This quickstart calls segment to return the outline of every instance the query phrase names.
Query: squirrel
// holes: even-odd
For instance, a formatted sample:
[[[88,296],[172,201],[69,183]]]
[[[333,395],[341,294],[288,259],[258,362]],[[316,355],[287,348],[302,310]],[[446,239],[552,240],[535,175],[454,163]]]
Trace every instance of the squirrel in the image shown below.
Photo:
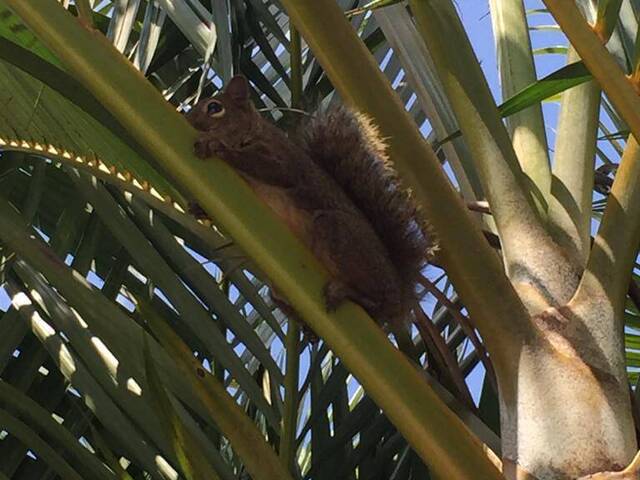
[[[385,154],[385,146],[372,122],[344,107],[339,107],[317,115],[301,128],[301,134],[290,136],[261,116],[250,99],[250,87],[245,77],[238,75],[230,80],[223,92],[198,102],[187,114],[188,121],[201,132],[194,146],[195,154],[203,160],[215,156],[228,163],[245,179],[254,191],[313,253],[328,271],[330,278],[324,289],[326,308],[330,311],[346,298],[358,303],[379,323],[392,329],[397,341],[401,342],[398,331],[407,329],[411,312],[416,304],[418,279],[431,251],[427,228],[419,219],[416,206],[407,190],[403,189]],[[272,297],[287,314],[296,314],[272,288]]]

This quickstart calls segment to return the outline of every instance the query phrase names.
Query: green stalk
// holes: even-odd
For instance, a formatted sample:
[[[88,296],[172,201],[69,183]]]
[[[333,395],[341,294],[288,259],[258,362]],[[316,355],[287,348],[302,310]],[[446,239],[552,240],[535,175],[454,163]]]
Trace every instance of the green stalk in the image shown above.
[[[374,0],[358,8],[355,8],[344,13],[348,19],[349,18],[382,8],[386,7],[402,2],[402,0]]]
[[[100,364],[102,368],[96,368],[92,361],[86,362],[86,356],[80,356],[65,343],[59,335],[50,335],[54,328],[64,330],[46,322],[39,314],[35,307],[14,282],[10,280],[5,287],[12,300],[22,319],[20,323],[27,325],[42,344],[63,376],[85,395],[87,406],[101,423],[110,426],[111,431],[122,446],[140,466],[156,477],[170,476],[176,472],[166,462],[156,462],[161,453],[155,445],[160,443],[154,434],[142,434],[138,427],[131,419],[143,422],[147,415],[139,415],[131,408],[123,408],[115,403],[119,401],[117,391],[113,381],[110,388],[103,387],[95,377],[104,370],[104,363]],[[55,258],[52,253],[50,258]]]
[[[91,5],[88,0],[76,0],[75,4],[78,11],[78,17],[84,26],[88,28],[93,28],[93,11]]]
[[[299,401],[298,385],[299,381],[300,341],[300,329],[297,319],[289,318],[287,323],[286,350],[286,369],[284,382],[285,394],[279,453],[284,466],[290,471],[295,474],[296,439]],[[291,107],[300,108],[301,98],[303,90],[303,77],[300,33],[292,26],[290,32],[291,80]]]
[[[285,394],[282,430],[280,444],[280,458],[287,469],[293,472],[296,450],[296,441],[298,410],[298,401],[299,363],[300,329],[296,319],[289,318],[286,341],[286,371],[284,384]]]
[[[91,443],[98,455],[100,455],[104,458],[104,462],[115,474],[115,475],[118,480],[134,480],[121,465],[118,459],[103,437],[99,434],[98,426],[92,423],[89,423],[89,427],[91,434],[89,438]]]
[[[430,389],[419,372],[391,345],[386,336],[360,308],[351,303],[340,306],[334,314],[327,314],[321,292],[326,280],[317,261],[255,196],[230,167],[214,159],[205,163],[194,157],[192,150],[196,133],[143,77],[99,34],[85,30],[53,0],[4,0],[63,62],[66,66],[140,142],[169,174],[203,206],[244,250],[251,253],[258,266],[290,300],[294,308],[343,360],[423,460],[444,478],[466,480],[474,478],[501,479],[500,472],[487,460],[480,443]],[[401,120],[394,130],[409,141],[402,158],[411,158],[416,153],[416,165],[426,165],[419,177],[429,179],[428,194],[420,187],[420,198],[431,198],[429,211],[436,212],[438,226],[451,225],[452,214],[469,229],[457,229],[443,239],[443,244],[454,246],[443,256],[469,299],[467,303],[477,319],[483,317],[486,338],[501,338],[505,347],[491,351],[505,365],[518,345],[508,333],[526,314],[477,226],[473,225],[460,200],[447,181],[435,158],[386,82],[385,89],[369,93],[379,96],[389,93],[392,120]],[[333,3],[331,33],[345,25],[354,36],[337,5]],[[297,2],[317,11],[324,17],[323,2]],[[379,76],[378,68],[362,44],[365,62],[375,71]],[[339,33],[333,42],[344,40]],[[445,213],[442,204],[451,207]]]
[[[463,198],[467,201],[484,198],[482,188],[467,145],[462,138],[451,138],[451,141],[444,141],[453,132],[459,132],[458,124],[440,80],[430,54],[416,28],[410,13],[402,3],[375,10],[374,16],[388,43],[393,49],[395,54],[400,60],[408,83],[416,95],[418,100],[438,138],[447,160],[453,171]],[[437,151],[438,147],[432,147]]]
[[[433,56],[443,84],[460,123],[461,129],[472,153],[499,232],[507,274],[533,314],[551,305],[563,304],[571,298],[577,286],[576,273],[549,234],[532,200],[539,188],[528,185],[490,92],[485,78],[451,0],[434,0],[420,1],[412,0],[410,4],[418,27]],[[541,205],[547,201],[539,195],[536,204]],[[457,53],[451,56],[452,48]]]
[[[630,136],[618,169],[608,200],[602,222],[594,242],[584,278],[576,296],[575,302],[590,302],[606,300],[611,303],[617,321],[622,323],[625,301],[631,274],[640,242],[640,147],[634,136]],[[622,328],[621,324],[614,327],[617,331]],[[593,318],[593,322],[599,322],[601,318]]]
[[[160,318],[149,306],[142,303],[141,311],[149,323],[151,329],[175,362],[177,368],[183,375],[211,417],[215,419],[221,431],[227,438],[244,463],[247,470],[254,479],[279,480],[292,480],[293,478],[278,460],[261,432],[225,388],[224,383],[219,382],[214,375],[205,371],[200,362],[193,355],[191,350],[165,321]]]
[[[0,425],[13,436],[35,453],[40,459],[62,478],[70,480],[83,480],[82,478],[66,460],[62,456],[27,425],[17,418],[11,415],[5,410],[0,407]]]
[[[126,374],[137,380],[144,378],[143,337],[147,333],[117,306],[91,287],[52,253],[44,242],[31,233],[17,213],[7,202],[0,202],[0,237],[5,244],[11,246],[22,259],[27,259],[75,309],[88,326],[80,334],[86,337],[100,338],[117,360],[106,368],[107,360],[102,363],[102,369],[93,369],[92,374],[110,375],[109,394],[119,402],[123,402],[122,397],[127,396],[129,403],[135,402],[129,394],[112,380],[119,374]],[[190,377],[181,370],[186,360],[170,354],[154,341],[149,341],[152,355],[165,386],[169,387],[174,395],[194,411],[210,425],[215,424],[228,439],[256,480],[292,480],[273,451],[266,442],[261,432],[250,420],[224,388],[210,374],[213,384],[206,393],[194,379],[199,377],[193,371]],[[76,347],[81,345],[82,338],[70,336]],[[85,357],[70,375],[75,379],[74,371],[83,368]],[[137,405],[145,401],[140,397],[135,399]],[[186,415],[191,425],[196,426],[190,416]],[[147,321],[151,318],[154,312],[150,311],[147,316]],[[165,337],[180,338],[174,333]],[[53,338],[42,339],[45,345]],[[153,425],[149,430],[156,430],[158,425]],[[191,355],[190,359],[197,364],[197,360]],[[130,414],[136,411],[123,408]],[[91,392],[89,399],[95,401]],[[69,329],[64,333],[74,333]],[[64,354],[60,360],[67,359]],[[210,456],[212,462],[217,460]]]
[[[582,269],[586,266],[591,246],[590,236],[594,167],[600,105],[601,91],[597,82],[591,81],[563,92],[557,129],[553,170],[552,194],[549,207],[549,221],[551,233],[558,244],[562,246],[572,261]],[[571,63],[579,59],[574,49],[570,48],[567,63]]]
[[[527,20],[523,0],[490,0],[493,29],[496,41],[503,98],[509,98],[537,80]],[[537,104],[521,112],[508,118],[506,122],[511,136],[514,149],[524,173],[538,193],[533,198],[539,198],[538,211],[546,212],[551,186],[550,162],[547,151],[547,142],[541,105]]]
[[[224,366],[222,362],[214,361],[212,363],[212,371],[214,375],[220,382],[224,382],[225,375],[225,371]],[[218,281],[219,287],[223,294],[226,299],[229,299],[229,295],[231,283],[230,283],[229,279],[224,277],[224,274],[221,273],[219,279],[215,279]],[[216,325],[220,331],[222,335],[226,338],[228,330],[226,324],[222,318],[218,318]],[[216,444],[220,447],[220,442]]]
[[[202,446],[189,431],[178,415],[169,397],[169,393],[164,387],[158,373],[157,368],[152,358],[149,347],[149,334],[143,336],[143,351],[145,370],[146,388],[149,395],[149,404],[154,412],[158,422],[169,442],[182,472],[187,480],[196,480],[205,478],[209,480],[221,480],[213,467],[209,462]],[[139,300],[138,307],[145,302]],[[143,314],[144,318],[149,319],[149,315]],[[145,305],[145,310],[149,312],[149,307]]]
[[[290,42],[291,86],[291,106],[294,108],[300,108],[300,104],[302,99],[303,85],[303,71],[301,45],[301,38],[299,33],[293,26],[290,30]]]
[[[640,98],[613,57],[606,49],[580,13],[574,2],[563,0],[544,0],[546,6],[570,41],[592,74],[598,82],[618,112],[626,122],[635,137],[640,139]]]
[[[69,177],[80,193],[93,205],[104,224],[148,276],[151,281],[163,291],[182,315],[181,319],[205,346],[207,354],[223,360],[238,382],[260,409],[272,426],[278,426],[279,419],[275,409],[266,401],[247,370],[229,345],[219,329],[215,328],[210,315],[187,289],[157,249],[149,244],[149,240],[137,227],[129,217],[119,215],[119,207],[102,185],[91,186],[90,179],[71,171]],[[214,287],[208,290],[204,300],[223,308],[213,311],[228,317],[234,314],[238,315],[227,302],[210,302],[215,295],[221,293]],[[265,355],[261,358],[269,369],[269,362],[273,365],[272,372],[278,369],[270,356]],[[175,249],[175,240],[169,235],[165,235],[165,246],[169,241]],[[209,279],[203,269],[195,269],[196,275]],[[181,252],[181,258],[191,258],[186,252]],[[177,272],[183,273],[178,262]],[[152,240],[158,240],[151,235]]]
[[[599,0],[598,5],[597,16],[595,25],[593,26],[593,30],[600,39],[603,44],[606,44],[610,38],[618,21],[619,14],[622,3],[622,0]]]
[[[634,53],[633,59],[632,68],[630,79],[632,83],[636,86],[636,89],[638,89],[638,85],[640,85],[640,29],[636,34]]]
[[[575,303],[594,301],[594,296],[609,299],[619,320],[629,277],[638,245],[638,236],[640,228],[640,150],[636,139],[640,138],[640,99],[632,85],[580,13],[574,3],[561,0],[544,0],[548,8],[616,109],[629,126],[631,133],[617,173],[598,234],[590,255],[586,272],[576,296]]]
[[[54,420],[49,412],[28,396],[4,380],[0,379],[0,405],[14,415],[18,415],[22,419],[29,422],[64,449],[65,456],[73,459],[75,465],[84,475],[88,475],[97,480],[113,479],[114,475],[100,460],[81,445],[68,429]]]

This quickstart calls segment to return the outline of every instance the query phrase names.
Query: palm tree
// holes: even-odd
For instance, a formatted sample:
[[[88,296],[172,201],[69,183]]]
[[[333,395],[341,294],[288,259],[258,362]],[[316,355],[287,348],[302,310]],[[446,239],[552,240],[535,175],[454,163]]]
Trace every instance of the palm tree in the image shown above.
[[[394,1],[150,0],[1,0],[0,5],[0,78],[2,82],[0,234],[4,289],[11,303],[0,321],[0,478],[441,479],[637,479],[636,396],[640,296],[637,285],[637,252],[640,236],[640,102],[638,94],[637,0],[544,0],[548,10],[525,10],[524,1],[490,0],[504,103],[498,109],[451,0]],[[197,160],[191,150],[196,133],[176,111],[213,92],[238,71],[251,79],[257,105],[285,129],[297,124],[299,112],[339,100],[372,117],[387,141],[390,157],[432,227],[440,248],[422,283],[430,299],[416,315],[415,343],[422,363],[409,361],[359,307],[349,303],[328,314],[321,293],[326,278],[315,260],[223,162]],[[574,47],[567,49],[567,67],[537,81],[527,17],[551,13]],[[322,340],[312,346],[269,299],[266,278],[281,291]],[[552,156],[540,102],[562,93]],[[480,363],[486,372],[478,407],[465,380]],[[188,199],[196,199],[214,222],[200,222],[184,212]],[[432,129],[426,141],[420,131],[427,117]]]

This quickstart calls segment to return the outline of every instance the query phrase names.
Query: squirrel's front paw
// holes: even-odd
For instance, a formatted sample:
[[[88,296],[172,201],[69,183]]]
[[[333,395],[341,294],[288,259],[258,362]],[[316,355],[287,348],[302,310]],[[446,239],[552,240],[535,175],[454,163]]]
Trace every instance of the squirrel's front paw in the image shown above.
[[[197,157],[203,159],[208,158],[210,155],[208,151],[208,141],[204,139],[198,139],[194,144],[194,152]]]
[[[196,156],[202,159],[209,158],[213,156],[221,157],[226,149],[225,145],[216,139],[212,139],[207,137],[203,137],[198,139],[194,144],[194,152]]]

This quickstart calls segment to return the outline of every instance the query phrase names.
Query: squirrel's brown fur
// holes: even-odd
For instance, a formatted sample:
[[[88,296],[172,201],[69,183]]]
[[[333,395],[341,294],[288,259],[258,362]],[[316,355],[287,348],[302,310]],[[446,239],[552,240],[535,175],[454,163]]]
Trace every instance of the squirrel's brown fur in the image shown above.
[[[386,247],[392,262],[398,270],[409,297],[416,295],[415,286],[431,252],[426,225],[420,223],[416,205],[407,189],[402,188],[396,172],[389,163],[385,145],[376,126],[364,115],[358,114],[343,106],[336,106],[325,112],[319,113],[301,129],[301,144],[312,159],[336,180],[354,203],[365,215]]]
[[[331,278],[325,289],[327,308],[333,308],[341,301],[348,298],[360,304],[375,319],[384,324],[391,323],[398,325],[407,319],[416,299],[417,276],[428,253],[427,238],[416,218],[416,209],[408,194],[401,188],[394,173],[386,163],[382,144],[377,138],[374,129],[345,110],[339,109],[316,119],[307,126],[304,140],[295,140],[260,115],[250,101],[248,84],[245,78],[237,75],[229,83],[224,92],[199,102],[187,116],[193,126],[202,132],[195,145],[196,154],[202,158],[217,156],[235,168],[246,180],[256,193],[312,251],[329,272]]]

